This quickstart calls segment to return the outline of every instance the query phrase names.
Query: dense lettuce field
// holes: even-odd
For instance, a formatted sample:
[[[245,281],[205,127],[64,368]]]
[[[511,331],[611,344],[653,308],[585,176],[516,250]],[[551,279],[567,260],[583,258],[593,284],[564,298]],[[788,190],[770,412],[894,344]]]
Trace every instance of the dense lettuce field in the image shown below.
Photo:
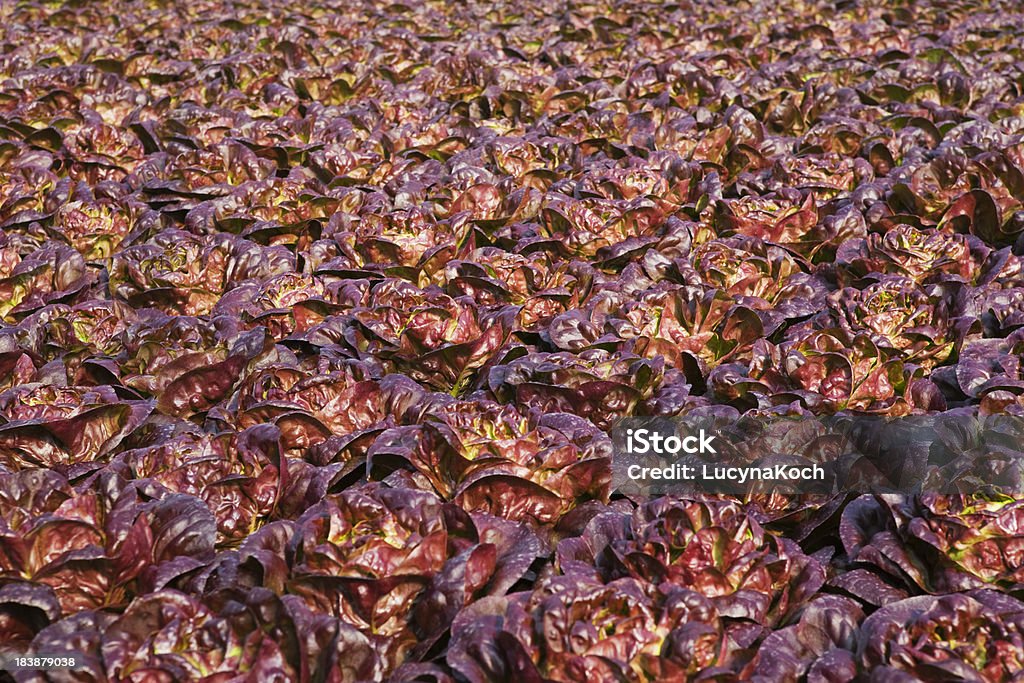
[[[626,496],[613,486],[609,430],[619,417],[954,414],[965,419],[1024,414],[1024,10],[1015,2],[724,1],[406,2],[263,0],[6,1],[0,16],[0,653],[74,656],[72,668],[10,667],[17,681],[420,681],[428,683],[643,681],[991,681],[1024,679],[1024,510],[1021,500],[989,486],[961,494]],[[991,483],[983,456],[969,469],[939,469],[953,481]],[[1001,479],[1021,481],[1024,458],[1008,443]]]

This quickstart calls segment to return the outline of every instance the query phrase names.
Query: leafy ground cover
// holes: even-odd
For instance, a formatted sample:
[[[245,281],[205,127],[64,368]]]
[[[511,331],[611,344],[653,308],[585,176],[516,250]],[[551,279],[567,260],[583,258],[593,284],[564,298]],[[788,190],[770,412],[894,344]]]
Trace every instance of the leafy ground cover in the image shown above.
[[[1009,495],[630,498],[613,491],[608,428],[619,417],[702,414],[1024,414],[1024,13],[1016,2],[647,2],[643,0],[491,3],[246,0],[51,2],[12,0],[0,6],[0,637],[4,652],[78,653],[74,670],[16,673],[19,680],[134,681],[705,681],[1008,680],[1024,677],[1024,507]]]

